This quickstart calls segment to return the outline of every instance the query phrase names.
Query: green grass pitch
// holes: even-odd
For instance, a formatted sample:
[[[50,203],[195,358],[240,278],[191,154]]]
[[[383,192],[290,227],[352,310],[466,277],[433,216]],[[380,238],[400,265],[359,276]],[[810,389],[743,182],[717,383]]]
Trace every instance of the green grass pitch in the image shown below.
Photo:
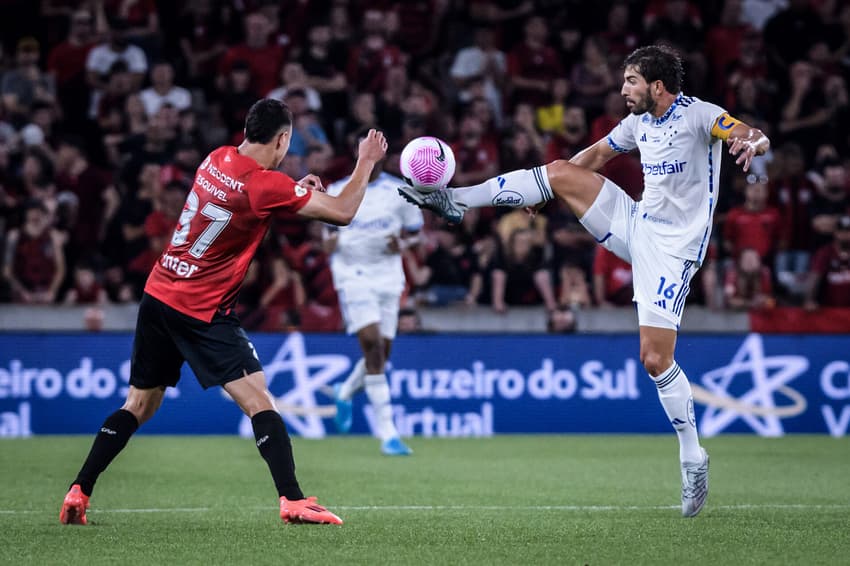
[[[410,439],[416,455],[405,459],[381,457],[376,440],[360,437],[293,441],[302,488],[344,518],[344,526],[285,525],[279,520],[273,483],[252,441],[233,437],[136,437],[99,480],[86,527],[59,525],[60,502],[89,447],[89,437],[47,437],[0,441],[0,564],[144,564],[371,564],[649,565],[850,564],[850,440],[811,436],[764,439],[748,436],[728,436],[704,441],[711,456],[710,495],[705,509],[696,519],[682,519],[678,510],[679,474],[675,436],[506,436],[488,439]]]

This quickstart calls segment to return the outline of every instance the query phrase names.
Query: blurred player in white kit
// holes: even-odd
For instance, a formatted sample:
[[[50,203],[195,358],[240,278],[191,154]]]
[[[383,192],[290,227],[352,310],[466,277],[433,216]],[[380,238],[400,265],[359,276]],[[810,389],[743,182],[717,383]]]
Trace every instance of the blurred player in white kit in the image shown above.
[[[326,250],[331,253],[331,272],[348,334],[356,334],[363,354],[346,380],[335,385],[334,394],[337,411],[335,422],[339,432],[348,432],[352,423],[352,397],[361,390],[365,390],[373,410],[374,433],[381,439],[381,452],[386,455],[408,455],[413,452],[401,439],[393,421],[390,391],[385,372],[392,342],[396,335],[400,300],[405,284],[401,249],[418,244],[418,233],[423,223],[422,211],[404,200],[396,191],[402,180],[383,171],[380,162],[373,170],[364,198],[353,220],[347,227],[329,228],[326,234]],[[328,186],[328,194],[335,195],[345,186],[347,178]]]

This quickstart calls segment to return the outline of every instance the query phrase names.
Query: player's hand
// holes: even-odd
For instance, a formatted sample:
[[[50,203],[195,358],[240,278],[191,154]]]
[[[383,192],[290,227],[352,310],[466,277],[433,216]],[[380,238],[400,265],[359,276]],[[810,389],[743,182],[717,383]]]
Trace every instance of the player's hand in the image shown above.
[[[750,129],[749,134],[745,137],[737,137],[731,144],[729,150],[730,154],[737,155],[736,164],[742,165],[744,173],[748,171],[753,157],[764,154],[769,147],[769,139],[758,130]]]
[[[359,158],[370,162],[374,164],[381,160],[385,156],[387,148],[387,142],[382,132],[374,129],[370,129],[366,137],[361,140],[358,149],[358,154]]]
[[[312,174],[308,174],[297,183],[302,186],[310,189],[314,191],[325,192],[326,188],[324,187],[320,178],[316,175]]]

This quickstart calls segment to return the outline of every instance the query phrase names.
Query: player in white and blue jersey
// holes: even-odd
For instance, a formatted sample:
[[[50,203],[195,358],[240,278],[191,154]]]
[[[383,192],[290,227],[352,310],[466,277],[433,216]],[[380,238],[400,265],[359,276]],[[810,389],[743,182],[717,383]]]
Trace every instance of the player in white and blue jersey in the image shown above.
[[[717,200],[722,144],[723,140],[746,172],[753,157],[767,152],[769,140],[762,132],[729,115],[723,108],[681,93],[683,74],[681,59],[673,50],[659,46],[637,48],[624,62],[624,80],[621,92],[631,113],[610,134],[566,161],[560,160],[533,169],[508,172],[479,185],[422,193],[403,185],[398,192],[421,207],[431,209],[452,222],[459,222],[467,208],[492,206],[496,202],[510,201],[514,207],[536,207],[557,197],[566,202],[588,231],[604,246],[633,265],[635,302],[638,314],[641,362],[657,386],[660,401],[679,438],[682,475],[682,514],[695,517],[704,504],[708,490],[708,456],[698,441],[690,384],[674,357],[678,328],[691,279],[705,257]],[[617,154],[639,149],[644,172],[644,193],[641,201],[633,201],[622,189],[596,172]]]
[[[406,285],[400,249],[414,244],[423,223],[422,212],[399,196],[397,188],[404,181],[385,172],[379,162],[374,169],[361,204],[351,224],[326,233],[326,247],[331,251],[331,271],[348,333],[357,335],[363,355],[347,379],[334,387],[337,412],[335,422],[340,432],[348,432],[352,423],[351,400],[354,394],[364,388],[373,408],[375,433],[381,440],[381,451],[387,455],[408,455],[412,451],[401,440],[393,421],[390,393],[385,371],[392,341],[396,336],[400,297]],[[328,186],[328,193],[334,195],[345,187],[348,179],[343,180]]]

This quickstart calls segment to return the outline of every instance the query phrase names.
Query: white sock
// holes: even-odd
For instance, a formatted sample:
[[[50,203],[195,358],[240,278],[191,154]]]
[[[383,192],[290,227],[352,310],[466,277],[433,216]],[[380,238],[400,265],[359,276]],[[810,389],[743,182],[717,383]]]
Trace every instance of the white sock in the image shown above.
[[[694,463],[703,461],[695,421],[691,388],[687,377],[678,364],[674,361],[673,365],[660,375],[653,378],[657,385],[659,399],[672,425],[677,433],[680,445],[680,462]]]
[[[489,179],[483,183],[469,187],[451,188],[454,200],[471,208],[497,206],[503,206],[515,208],[530,206],[553,199],[554,195],[550,186],[545,166],[539,166],[532,169],[516,170]]]
[[[394,424],[393,419],[390,392],[387,380],[385,374],[372,374],[365,376],[364,380],[366,392],[374,412],[378,437],[383,441],[399,436],[399,434]]]
[[[363,386],[364,377],[366,373],[365,366],[365,358],[360,358],[353,368],[351,372],[342,385],[339,394],[341,399],[346,400],[350,400]]]

